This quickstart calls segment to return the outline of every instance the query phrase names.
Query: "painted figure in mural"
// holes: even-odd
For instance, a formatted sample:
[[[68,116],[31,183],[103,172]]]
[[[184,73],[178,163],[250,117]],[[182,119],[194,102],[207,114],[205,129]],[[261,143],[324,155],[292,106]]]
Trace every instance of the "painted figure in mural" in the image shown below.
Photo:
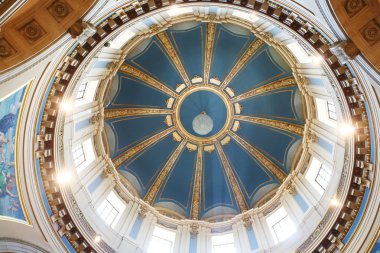
[[[15,177],[13,174],[12,175],[8,169],[2,169],[0,175],[0,197],[4,196],[5,194],[16,199],[17,195],[13,194],[12,191],[14,189],[15,185]]]
[[[0,217],[15,218],[21,220],[26,220],[22,210],[18,193],[15,163],[15,144],[17,125],[17,121],[25,89],[24,87],[13,94],[0,101]]]
[[[6,136],[8,136],[12,135],[14,124],[15,126],[16,120],[15,114],[11,113],[7,113],[4,117],[0,119],[0,164],[4,163],[5,165],[6,161],[7,163],[5,154],[7,150],[13,150],[13,143],[14,142],[10,143],[10,138]],[[5,147],[6,143],[8,147],[6,149]]]
[[[5,147],[5,143],[6,145],[9,141],[5,136],[3,132],[0,131],[0,164],[5,163],[6,163],[5,154],[6,150]]]

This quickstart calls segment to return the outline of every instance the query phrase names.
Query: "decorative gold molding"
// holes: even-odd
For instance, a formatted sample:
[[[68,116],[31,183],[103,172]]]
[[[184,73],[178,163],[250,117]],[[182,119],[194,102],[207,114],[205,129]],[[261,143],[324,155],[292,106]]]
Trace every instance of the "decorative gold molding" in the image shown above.
[[[204,82],[208,83],[209,81],[209,77],[211,68],[212,56],[214,42],[216,29],[216,24],[214,23],[208,23],[206,29],[206,50],[205,55],[204,74]]]
[[[297,135],[302,137],[303,135],[304,130],[304,126],[286,122],[277,120],[263,118],[248,116],[239,115],[235,115],[235,119],[248,122],[262,125],[271,127],[289,132]]]
[[[180,96],[176,100],[173,107],[173,121],[174,125],[179,133],[185,138],[186,138],[194,143],[203,145],[212,143],[226,134],[227,130],[231,128],[233,121],[233,117],[234,113],[233,108],[231,101],[225,92],[218,87],[213,85],[203,84],[195,85],[190,87],[180,94]],[[208,137],[200,137],[190,134],[184,127],[181,122],[179,118],[179,113],[182,102],[184,101],[186,97],[194,92],[200,91],[201,90],[205,90],[210,91],[214,93],[220,97],[224,103],[226,107],[227,113],[226,121],[223,127],[220,131],[213,135]]]
[[[176,97],[179,95],[165,85],[148,75],[136,68],[128,64],[124,64],[120,67],[120,71],[131,76],[136,78],[163,92],[167,94],[172,97]]]
[[[243,67],[248,61],[257,51],[259,48],[265,44],[261,39],[255,38],[255,39],[250,45],[248,48],[242,55],[230,72],[221,85],[221,88],[224,89],[230,82],[235,76]]]
[[[268,84],[251,90],[244,93],[233,98],[233,102],[235,102],[243,100],[263,93],[282,88],[283,88],[295,86],[298,85],[293,77],[287,77]]]
[[[112,109],[105,109],[104,112],[104,118],[105,120],[119,118],[131,116],[152,115],[163,115],[172,114],[173,111],[169,109],[165,109],[147,108],[116,108]]]
[[[246,212],[249,208],[249,207],[241,190],[232,169],[222,148],[219,142],[215,142],[217,143],[215,145],[222,163],[225,170],[233,191],[236,201],[241,212]]]
[[[244,140],[239,136],[233,132],[231,130],[229,133],[232,138],[233,138],[248,151],[254,157],[270,171],[280,182],[284,182],[287,176],[286,173],[273,162],[263,154]]]
[[[184,148],[186,145],[186,140],[183,140],[178,146],[174,152],[171,155],[155,180],[153,184],[152,184],[144,198],[145,201],[151,205],[153,205],[153,202],[156,196],[164,181],[167,177],[171,170],[172,170],[173,166]]]
[[[204,146],[200,145],[198,147],[196,165],[195,177],[194,184],[191,209],[190,216],[191,220],[197,220],[200,218],[199,215],[200,210],[201,186],[202,181],[201,183],[202,178],[201,177],[202,173],[202,169],[203,161],[202,163],[203,157],[203,147]]]
[[[117,168],[122,164],[129,159],[149,146],[150,146],[166,136],[175,130],[175,128],[174,127],[170,127],[156,134],[134,146],[121,154],[113,159],[111,160],[114,164],[115,168]]]
[[[168,34],[166,32],[162,32],[157,34],[156,35],[156,36],[164,47],[180,74],[185,83],[188,87],[191,85],[191,82],[176,51],[169,38]]]

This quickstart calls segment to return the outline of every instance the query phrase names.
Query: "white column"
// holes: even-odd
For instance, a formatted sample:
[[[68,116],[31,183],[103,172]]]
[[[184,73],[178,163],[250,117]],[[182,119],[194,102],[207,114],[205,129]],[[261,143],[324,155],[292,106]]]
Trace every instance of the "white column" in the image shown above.
[[[306,198],[307,202],[311,205],[311,209],[316,210],[319,216],[319,218],[323,218],[323,217],[325,213],[325,208],[323,208],[320,204],[321,195],[320,195],[308,181],[305,177],[302,177],[298,176],[300,177],[295,177],[294,180],[296,187],[297,190],[303,193]]]
[[[129,234],[138,215],[138,203],[130,201],[129,204],[130,208],[129,208],[130,210],[126,216],[125,215],[125,220],[120,229],[120,234],[125,235],[123,236],[129,237]]]
[[[246,229],[243,224],[244,223],[240,221],[236,223],[233,227],[235,226],[236,233],[235,232],[234,235],[235,241],[238,241],[240,246],[240,251],[241,253],[250,252],[250,245],[246,230]],[[236,235],[236,237],[235,238],[235,233]]]
[[[261,248],[265,249],[270,248],[268,247],[274,243],[270,231],[267,229],[269,229],[262,213],[253,216],[253,226],[258,243],[259,244]],[[264,222],[266,224],[261,224]]]
[[[136,241],[139,246],[144,250],[148,250],[150,241],[152,237],[153,233],[157,220],[157,218],[151,214],[149,212],[144,219],[142,224],[140,230],[138,237]]]

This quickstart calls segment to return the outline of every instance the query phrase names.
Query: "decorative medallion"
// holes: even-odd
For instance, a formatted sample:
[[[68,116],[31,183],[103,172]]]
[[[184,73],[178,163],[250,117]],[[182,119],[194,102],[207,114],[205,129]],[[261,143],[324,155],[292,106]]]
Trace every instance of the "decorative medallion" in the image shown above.
[[[29,43],[33,43],[39,39],[44,35],[46,34],[46,33],[41,26],[36,20],[32,20],[19,29],[20,32],[25,38]]]
[[[375,19],[373,19],[365,25],[362,29],[362,34],[365,39],[370,45],[374,45],[376,43],[380,40],[380,27],[379,20]]]
[[[345,9],[346,9],[348,15],[351,17],[355,15],[363,9],[367,4],[368,3],[364,0],[348,0],[345,5]]]
[[[47,8],[49,12],[54,18],[57,22],[61,22],[72,10],[68,3],[66,1],[60,0],[56,0]]]
[[[15,53],[15,51],[9,43],[5,38],[0,38],[0,56],[1,58],[5,58],[10,56]]]

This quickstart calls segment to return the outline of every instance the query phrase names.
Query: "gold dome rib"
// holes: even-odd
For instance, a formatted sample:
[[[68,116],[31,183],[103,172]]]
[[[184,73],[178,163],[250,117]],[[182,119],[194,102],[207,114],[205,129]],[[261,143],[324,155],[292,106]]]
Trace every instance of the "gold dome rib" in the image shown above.
[[[252,89],[244,93],[233,98],[233,102],[237,102],[252,97],[268,92],[278,89],[289,87],[296,86],[296,82],[294,78],[292,77],[287,77],[282,79],[281,79],[265,85],[257,88]]]
[[[150,146],[162,139],[175,130],[175,128],[174,127],[170,127],[156,134],[141,142],[129,149],[124,152],[113,159],[112,158],[112,163],[113,161],[115,167],[117,168],[132,157],[136,155],[138,153]]]
[[[174,152],[171,155],[164,166],[161,170],[151,186],[148,191],[144,198],[145,201],[151,205],[153,205],[154,200],[165,179],[166,179],[168,175],[172,169],[179,156],[186,145],[186,140],[184,139],[178,146]]]
[[[156,36],[160,42],[164,47],[180,74],[182,78],[186,85],[188,88],[191,84],[190,80],[176,51],[173,45],[170,40],[169,35],[165,32],[161,32],[156,35]]]
[[[104,112],[104,119],[106,120],[125,117],[132,116],[153,115],[163,115],[172,114],[173,112],[172,110],[168,109],[147,108],[115,108],[111,109],[105,109]]]
[[[213,49],[215,37],[216,28],[216,24],[214,23],[207,23],[206,32],[206,49],[205,54],[204,73],[204,82],[208,84],[210,76],[209,78],[211,68],[212,56]]]
[[[221,88],[224,89],[230,82],[235,76],[244,66],[249,60],[265,43],[261,40],[257,38],[254,39],[254,40],[247,49],[242,55],[237,62],[230,72],[221,85]]]
[[[219,142],[216,142],[215,145],[222,163],[225,171],[227,175],[228,179],[233,191],[233,193],[239,208],[241,212],[246,212],[249,208],[249,207],[243,194],[231,167],[225,154]]]
[[[179,95],[176,93],[168,87],[160,82],[156,80],[147,74],[134,67],[129,64],[124,64],[120,67],[120,71],[131,76],[140,80],[156,89],[161,91],[172,97],[176,97]]]
[[[280,182],[284,182],[287,176],[286,173],[273,162],[263,154],[239,136],[233,132],[231,131],[230,130],[229,134],[232,138],[242,146],[256,159],[270,171],[279,181]]]
[[[203,159],[203,146],[199,144],[197,152],[196,168],[195,175],[193,192],[192,199],[192,203],[191,207],[190,218],[193,220],[197,220],[201,217],[199,217],[200,209],[201,187],[202,179]]]
[[[262,125],[267,126],[274,128],[292,133],[302,137],[303,136],[304,126],[296,124],[286,122],[282,121],[264,118],[250,116],[240,115],[235,115],[235,117],[234,118],[238,120]]]

